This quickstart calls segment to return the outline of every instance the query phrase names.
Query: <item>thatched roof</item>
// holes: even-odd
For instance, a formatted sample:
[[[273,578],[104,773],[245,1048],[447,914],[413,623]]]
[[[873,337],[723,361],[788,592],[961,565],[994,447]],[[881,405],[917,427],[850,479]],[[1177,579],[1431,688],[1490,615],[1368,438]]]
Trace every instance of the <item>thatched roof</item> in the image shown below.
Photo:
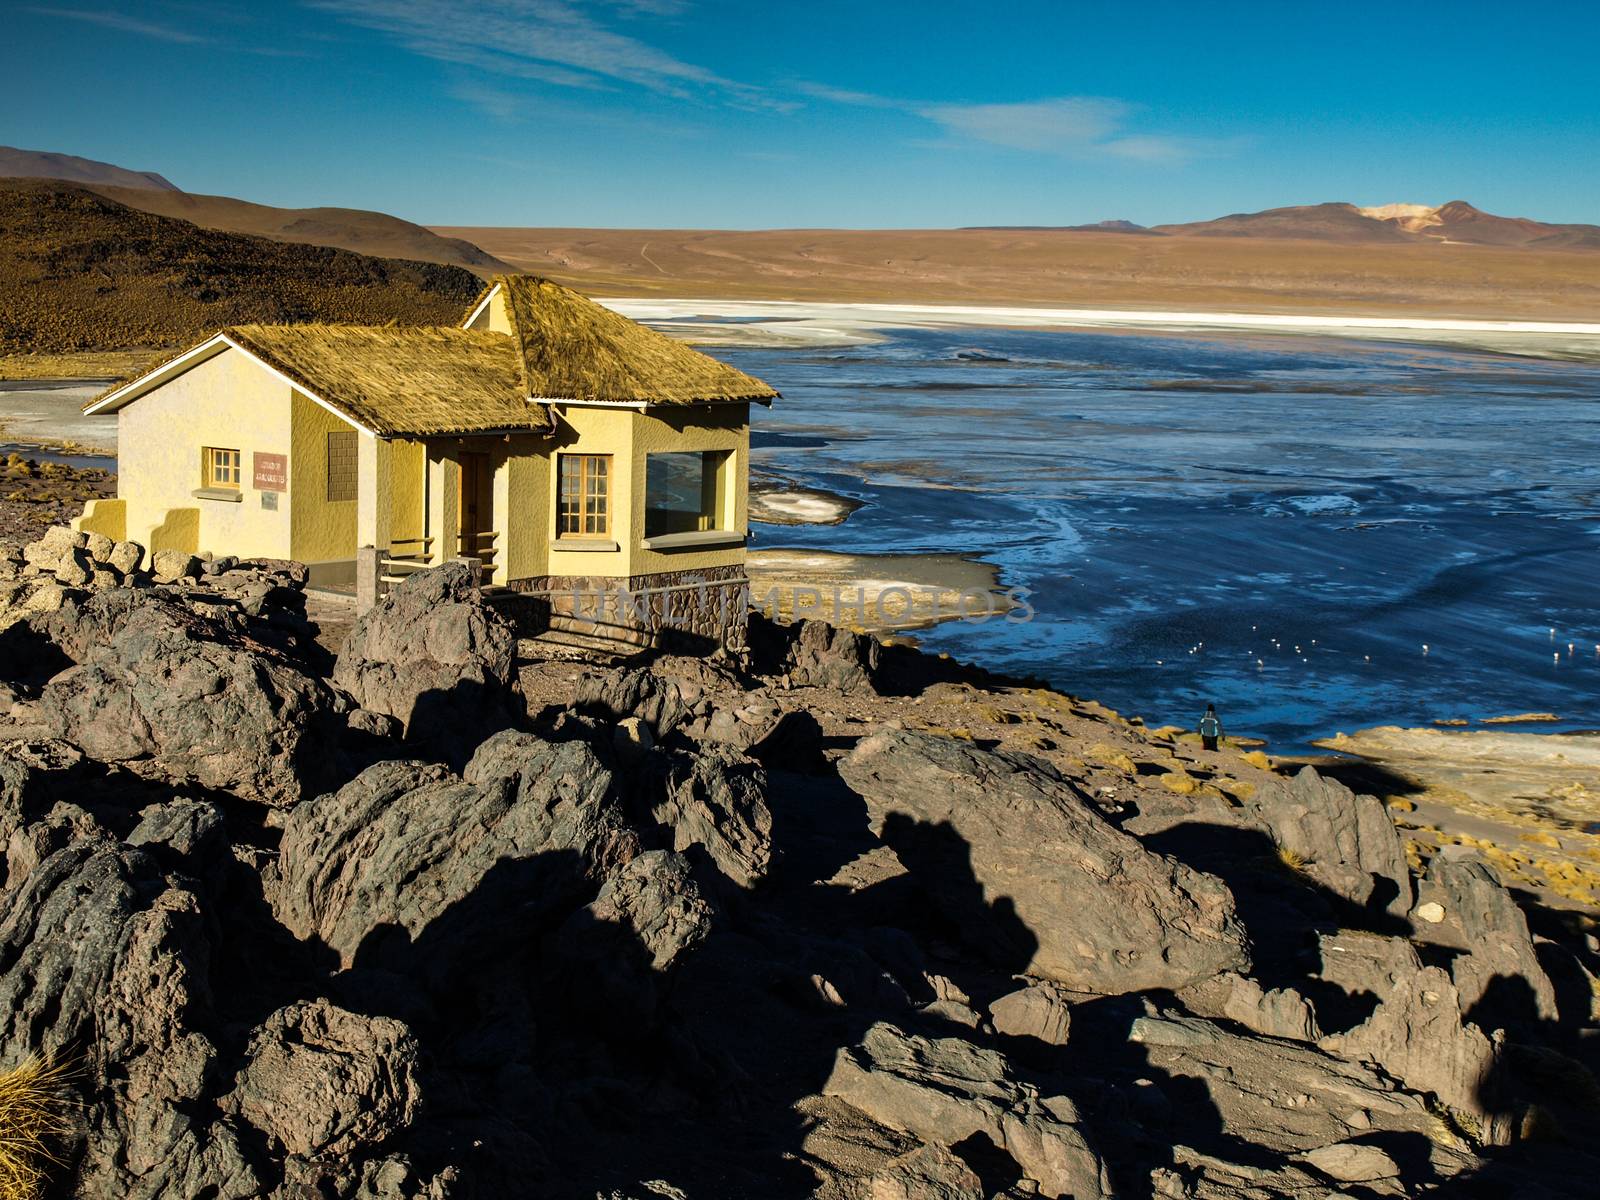
[[[362,428],[380,436],[427,436],[551,429],[553,421],[545,402],[568,401],[676,405],[773,400],[779,394],[761,381],[610,310],[567,288],[531,275],[496,276],[469,313],[468,319],[499,293],[513,332],[435,327],[315,325],[236,325],[92,399],[84,411],[115,410],[230,346],[251,355]]]
[[[440,327],[372,327],[311,325],[246,325],[227,328],[211,341],[234,345],[275,370],[358,425],[380,436],[450,435],[520,430],[543,431],[552,427],[547,407],[524,400],[514,344],[506,335]],[[178,366],[191,351],[138,377],[154,385],[168,368]],[[131,388],[126,382],[108,390],[85,407],[90,410],[108,397]],[[123,404],[144,391],[132,389]]]
[[[513,349],[504,335],[438,327],[278,326],[256,325],[230,328],[224,335],[379,435],[424,435],[548,429],[552,421],[543,405],[526,403],[519,393]]]
[[[475,311],[498,287],[504,296],[520,356],[524,394],[534,399],[625,402],[673,405],[774,400],[779,394],[760,380],[613,311],[564,286],[532,275],[495,276],[470,312]]]

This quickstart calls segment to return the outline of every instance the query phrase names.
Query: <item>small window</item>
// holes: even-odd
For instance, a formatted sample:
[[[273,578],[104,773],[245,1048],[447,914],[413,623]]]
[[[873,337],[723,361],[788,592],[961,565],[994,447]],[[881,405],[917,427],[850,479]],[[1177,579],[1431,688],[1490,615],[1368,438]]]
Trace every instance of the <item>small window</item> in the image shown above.
[[[241,482],[241,452],[237,449],[205,447],[202,453],[203,483],[204,488],[240,490]]]
[[[608,536],[610,532],[609,498],[610,455],[560,455],[558,462],[558,537]]]
[[[329,502],[357,500],[357,468],[358,454],[357,433],[353,431],[335,431],[327,434],[327,482],[326,497]]]
[[[656,453],[648,455],[646,468],[644,537],[648,538],[679,533],[725,529],[726,464],[731,460],[729,451]]]

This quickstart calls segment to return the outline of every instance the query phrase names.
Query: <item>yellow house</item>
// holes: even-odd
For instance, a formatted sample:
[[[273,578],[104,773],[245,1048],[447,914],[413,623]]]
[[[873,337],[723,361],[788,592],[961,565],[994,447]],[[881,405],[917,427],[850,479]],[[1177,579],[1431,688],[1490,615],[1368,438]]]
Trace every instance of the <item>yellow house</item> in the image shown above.
[[[310,566],[312,585],[355,590],[362,604],[406,571],[464,556],[482,563],[484,578],[523,616],[583,618],[585,624],[652,634],[667,626],[725,638],[742,631],[748,594],[745,561],[750,402],[770,403],[778,394],[763,382],[544,279],[516,275],[495,277],[458,328],[253,325],[230,328],[89,402],[84,412],[118,414],[118,496],[90,504],[76,526],[159,549],[296,559]]]

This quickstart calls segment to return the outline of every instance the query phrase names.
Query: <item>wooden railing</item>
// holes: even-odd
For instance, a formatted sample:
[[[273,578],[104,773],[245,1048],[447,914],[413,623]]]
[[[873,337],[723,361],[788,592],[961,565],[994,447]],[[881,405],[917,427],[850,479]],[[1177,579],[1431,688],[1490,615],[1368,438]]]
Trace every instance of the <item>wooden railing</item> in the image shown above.
[[[500,536],[499,531],[490,531],[471,535],[458,535],[458,555],[463,558],[476,558],[483,562],[485,576],[492,575],[499,548],[495,544]]]

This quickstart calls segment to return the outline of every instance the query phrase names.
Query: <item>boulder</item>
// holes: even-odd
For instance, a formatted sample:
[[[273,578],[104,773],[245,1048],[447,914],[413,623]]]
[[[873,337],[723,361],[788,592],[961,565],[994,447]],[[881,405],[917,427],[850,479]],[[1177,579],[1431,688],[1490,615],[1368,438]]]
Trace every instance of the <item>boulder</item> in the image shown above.
[[[502,616],[487,606],[468,566],[454,562],[413,574],[360,617],[340,652],[333,673],[333,682],[355,699],[358,707],[396,717],[408,737],[435,740],[443,745],[474,744],[485,731],[505,725],[515,643],[513,628]]]
[[[991,1023],[996,1033],[1013,1037],[1028,1037],[1050,1045],[1066,1045],[1070,1029],[1070,1007],[1065,991],[1059,985],[1043,982],[1036,982],[996,998],[989,1006]]]
[[[742,753],[774,769],[790,771],[813,772],[825,769],[826,761],[822,751],[822,729],[815,716],[803,710],[783,710],[772,700],[758,696],[727,705],[709,704],[707,714],[685,729],[689,736],[706,745],[722,746]]]
[[[54,573],[56,581],[66,587],[80,588],[89,585],[95,573],[96,565],[86,549],[74,549],[64,552],[59,560]]]
[[[864,1200],[987,1200],[981,1180],[967,1164],[942,1145],[928,1144],[896,1157],[875,1172],[866,1182],[862,1190]]]
[[[613,720],[636,718],[644,722],[658,739],[666,737],[691,716],[691,708],[674,680],[661,677],[645,667],[622,671],[591,672],[580,675],[574,688],[573,704],[581,710],[596,712]]]
[[[875,637],[840,628],[819,620],[806,620],[800,623],[789,648],[786,664],[790,681],[796,685],[825,687],[843,691],[862,689],[873,691],[881,662],[881,646]]]
[[[642,853],[620,866],[606,880],[594,900],[567,919],[556,940],[556,951],[566,962],[562,974],[585,1010],[604,1009],[633,1025],[652,1021],[663,979],[682,957],[705,940],[712,928],[713,911],[692,879],[690,865],[682,855],[656,849]]]
[[[97,564],[104,564],[110,562],[110,557],[116,543],[106,535],[95,532],[87,532],[85,536],[84,547],[93,562]]]
[[[207,922],[196,896],[164,877],[150,854],[100,838],[83,838],[50,855],[0,902],[0,1062],[16,1063],[32,1053],[74,1063],[83,1109],[81,1142],[74,1148],[76,1194],[150,1198],[204,1194],[231,1199],[261,1194],[261,1185],[232,1125],[207,1115],[205,1099],[216,1083],[217,1045],[203,1031],[209,1019]]]
[[[1185,1099],[1203,1091],[1207,1106],[1206,1121],[1228,1138],[1279,1154],[1293,1154],[1372,1133],[1404,1133],[1422,1139],[1435,1132],[1435,1119],[1421,1097],[1399,1090],[1386,1072],[1331,1056],[1312,1046],[1232,1032],[1208,1020],[1150,1015],[1134,1018],[1127,1037],[1143,1051],[1154,1080],[1170,1080],[1172,1136],[1180,1140],[1189,1127]]]
[[[1356,1183],[1395,1178],[1401,1173],[1393,1158],[1376,1145],[1345,1142],[1308,1151],[1298,1157],[1322,1174],[1338,1182]]]
[[[111,567],[126,576],[138,570],[143,562],[145,550],[141,544],[130,541],[118,541],[113,546],[105,561]]]
[[[1385,805],[1373,796],[1359,795],[1307,766],[1291,778],[1268,780],[1245,802],[1245,810],[1260,820],[1278,846],[1303,860],[1305,875],[1356,906],[1378,908],[1396,917],[1404,917],[1412,905],[1412,885],[1401,840]]]
[[[223,1101],[223,1109],[268,1135],[283,1151],[296,1156],[346,1156],[389,1139],[416,1119],[421,1103],[417,1040],[403,1023],[390,1017],[357,1015],[320,999],[290,1005],[273,1013],[249,1035],[248,1063],[239,1071],[233,1092]]]
[[[286,818],[280,845],[278,884],[271,899],[275,915],[296,937],[320,939],[348,968],[361,950],[378,962],[398,955],[454,908],[467,904],[496,913],[519,911],[519,922],[577,897],[639,852],[637,836],[626,826],[607,771],[584,743],[547,744],[529,735],[504,732],[480,746],[463,779],[434,764],[389,761],[369,767],[343,788],[297,806]],[[492,953],[505,934],[496,921],[470,922],[464,907],[458,913],[460,940],[438,946],[440,974],[452,961],[474,953]]]
[[[1015,1079],[1003,1055],[954,1038],[928,1038],[909,1034],[888,1023],[872,1024],[859,1044],[841,1049],[822,1091],[851,1105],[886,1127],[909,1133],[926,1142],[957,1145],[980,1134],[1008,1153],[1045,1196],[1093,1200],[1113,1194],[1106,1166],[1084,1138],[1074,1106],[1065,1096],[1043,1096],[1035,1086]]]
[[[665,794],[654,806],[653,817],[671,831],[673,849],[682,852],[699,846],[723,875],[741,888],[753,888],[765,878],[773,862],[772,815],[764,793],[764,776],[759,766],[726,753],[707,751],[674,768],[664,783]]]
[[[1403,939],[1351,933],[1321,936],[1322,979],[1353,995],[1374,996],[1378,1004],[1362,1023],[1346,1031],[1324,1036],[1317,1044],[1324,1050],[1349,1060],[1375,1065],[1413,1090],[1433,1094],[1442,1103],[1479,1125],[1486,1144],[1503,1144],[1509,1137],[1509,1120],[1487,1093],[1500,1053],[1500,1044],[1463,1019],[1463,1001],[1449,973],[1439,966],[1423,966],[1413,946]]]
[[[1487,1032],[1504,1027],[1559,1019],[1556,992],[1538,957],[1526,918],[1514,898],[1478,859],[1442,853],[1433,859],[1418,889],[1418,914],[1425,923],[1416,927],[1418,940],[1460,951],[1450,962],[1450,974],[1467,1016]],[[1438,908],[1438,921],[1429,921],[1422,908]]]
[[[81,605],[56,613],[58,644],[81,664],[53,677],[41,694],[40,715],[53,736],[75,743],[93,760],[131,764],[166,779],[193,781],[277,807],[294,803],[316,776],[326,721],[336,704],[331,691],[281,652],[243,633],[234,633],[158,593],[122,591],[100,593]]]
[[[1265,1036],[1313,1043],[1321,1036],[1312,1003],[1293,988],[1266,989],[1256,980],[1231,972],[1224,972],[1214,978],[1191,986],[1178,993],[1178,998],[1190,1012],[1203,1017],[1228,1020]]]
[[[1249,956],[1231,893],[1220,880],[1148,850],[1107,823],[1050,765],[1028,756],[984,751],[969,743],[886,727],[866,738],[840,765],[841,776],[865,801],[873,830],[920,880],[931,901],[978,946],[1015,972],[1054,980],[1076,990],[1105,994],[1187,986],[1225,970],[1248,968]]]
[[[198,577],[200,573],[200,560],[195,556],[182,550],[156,550],[152,556],[151,567],[152,575],[157,583],[173,583]]]
[[[47,530],[40,539],[23,547],[22,554],[25,563],[47,573],[54,571],[63,559],[86,545],[87,535],[65,526],[54,526]]]

